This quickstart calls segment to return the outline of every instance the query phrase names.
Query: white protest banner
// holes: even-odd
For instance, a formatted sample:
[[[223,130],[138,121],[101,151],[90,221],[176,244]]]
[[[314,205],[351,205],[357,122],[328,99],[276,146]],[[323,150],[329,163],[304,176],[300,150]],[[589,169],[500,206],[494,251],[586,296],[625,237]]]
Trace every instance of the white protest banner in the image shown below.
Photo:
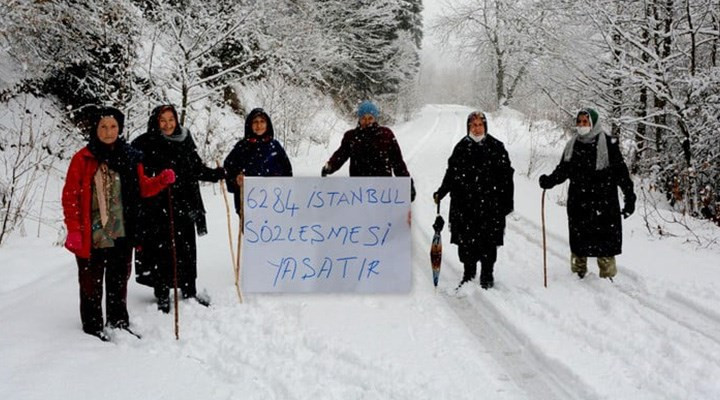
[[[408,219],[410,208],[410,179],[389,177],[315,178],[246,177],[244,181],[244,227],[242,265],[243,290],[250,292],[349,292],[372,293],[407,292],[411,289],[411,240]]]

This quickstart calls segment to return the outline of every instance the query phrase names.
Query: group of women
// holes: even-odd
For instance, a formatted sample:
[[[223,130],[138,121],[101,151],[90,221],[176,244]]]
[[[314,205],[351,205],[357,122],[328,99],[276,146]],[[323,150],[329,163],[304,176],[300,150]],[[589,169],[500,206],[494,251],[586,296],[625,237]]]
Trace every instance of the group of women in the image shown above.
[[[292,165],[283,147],[275,138],[270,116],[261,109],[253,109],[246,118],[243,138],[239,140],[220,167],[208,168],[200,158],[190,132],[179,124],[176,108],[171,105],[160,105],[151,112],[145,132],[130,144],[123,139],[124,115],[113,107],[98,107],[90,118],[87,145],[75,154],[70,163],[62,196],[63,209],[68,233],[65,245],[76,257],[79,272],[81,320],[83,331],[104,341],[109,340],[106,328],[130,330],[126,299],[134,249],[137,282],[153,288],[159,310],[166,313],[170,310],[169,289],[177,285],[183,297],[208,307],[209,300],[197,292],[196,236],[207,233],[205,213],[198,182],[226,180],[228,189],[234,196],[236,213],[241,214],[241,190],[244,176],[292,176]],[[587,271],[587,257],[598,257],[602,277],[612,278],[616,272],[614,256],[620,253],[621,241],[620,214],[617,187],[622,189],[625,198],[624,217],[633,212],[635,199],[631,181],[616,140],[600,130],[597,112],[586,108],[577,114],[577,132],[569,142],[559,165],[551,175],[540,177],[540,186],[545,190],[570,179],[568,203],[572,270],[582,278]],[[481,112],[472,112],[467,119],[467,135],[456,144],[440,187],[433,195],[435,203],[449,194],[451,242],[457,245],[460,259],[465,268],[460,287],[475,278],[477,262],[481,263],[480,284],[485,290],[494,286],[493,268],[497,257],[497,248],[503,244],[506,216],[513,211],[513,169],[503,143],[489,134],[486,116]],[[394,133],[377,123],[378,108],[366,100],[358,106],[358,125],[345,133],[340,145],[321,170],[321,177],[334,173],[350,160],[349,176],[410,176]],[[103,278],[105,282],[107,319],[104,323],[102,310]],[[411,178],[411,200],[415,197],[414,183]]]
[[[88,144],[74,155],[69,166],[62,195],[63,212],[68,233],[65,245],[76,257],[79,275],[81,320],[83,331],[104,341],[109,340],[106,328],[130,330],[126,299],[128,283],[132,268],[132,255],[135,250],[136,281],[153,288],[159,310],[166,313],[170,311],[169,289],[177,285],[185,299],[195,299],[200,305],[209,306],[209,300],[197,292],[196,234],[201,236],[207,233],[205,213],[198,181],[216,182],[227,177],[229,191],[236,193],[235,204],[239,205],[239,187],[242,183],[242,176],[292,176],[291,164],[281,145],[275,140],[271,120],[262,109],[253,110],[248,116],[244,135],[225,161],[225,167],[208,168],[198,155],[195,143],[189,131],[179,124],[176,109],[171,105],[161,105],[154,109],[149,118],[146,131],[130,144],[123,139],[124,115],[117,109],[110,107],[97,107],[90,114],[88,126]],[[104,322],[102,308],[103,285],[105,292],[107,318]]]

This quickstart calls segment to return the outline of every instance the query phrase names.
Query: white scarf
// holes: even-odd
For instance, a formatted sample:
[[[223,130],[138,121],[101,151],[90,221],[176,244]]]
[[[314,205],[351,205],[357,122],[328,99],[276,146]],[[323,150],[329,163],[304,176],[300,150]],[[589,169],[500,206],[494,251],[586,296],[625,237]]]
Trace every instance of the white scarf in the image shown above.
[[[597,135],[598,139],[596,149],[596,170],[601,170],[607,168],[609,165],[609,159],[607,141],[607,137],[603,131],[599,128],[599,124],[596,124],[588,135],[582,136],[576,133],[573,136],[567,144],[565,148],[563,157],[564,161],[569,162],[572,157],[575,142],[578,140],[583,143],[591,143]]]

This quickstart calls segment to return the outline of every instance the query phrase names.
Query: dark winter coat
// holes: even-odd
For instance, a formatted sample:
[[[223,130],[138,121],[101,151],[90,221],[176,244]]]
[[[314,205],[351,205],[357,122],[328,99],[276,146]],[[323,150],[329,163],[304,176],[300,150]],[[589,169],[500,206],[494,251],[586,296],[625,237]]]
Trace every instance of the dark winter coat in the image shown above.
[[[270,117],[261,109],[254,109],[247,116],[244,129],[244,137],[238,141],[224,161],[224,167],[227,174],[226,181],[228,190],[234,194],[236,213],[240,211],[240,192],[236,182],[236,177],[240,174],[247,176],[292,176],[292,167],[289,159],[283,147],[274,137],[274,131]],[[259,115],[262,115],[267,121],[267,130],[263,135],[259,136],[252,131],[252,120]]]
[[[140,207],[141,197],[153,196],[166,186],[157,178],[146,178],[143,166],[141,162],[142,153],[133,148],[120,138],[115,143],[112,149],[106,147],[91,135],[91,142],[74,155],[69,166],[62,194],[62,203],[66,226],[69,232],[80,232],[82,237],[82,247],[76,254],[79,258],[89,258],[92,245],[92,186],[93,180],[101,161],[108,163],[109,168],[118,173],[120,177],[124,227],[127,240],[132,246],[138,242],[138,233],[144,224],[144,210]]]
[[[195,144],[189,132],[178,124],[173,136],[186,138],[181,141],[169,141],[159,129],[158,118],[161,110],[165,110],[167,106],[161,106],[154,109],[149,119],[147,131],[132,142],[133,146],[143,151],[145,168],[149,175],[156,175],[166,169],[171,169],[175,172],[176,180],[171,186],[174,230],[179,285],[183,288],[194,287],[197,274],[195,236],[195,226],[199,235],[207,233],[205,214],[198,181],[206,181],[217,182],[225,176],[222,168],[209,168],[205,166],[197,153]],[[136,279],[139,283],[157,287],[171,285],[173,277],[172,258],[170,235],[169,190],[164,190],[152,199],[146,199],[142,204],[146,211],[146,228],[142,236],[142,250],[136,254]],[[174,114],[177,122],[177,112],[172,108]]]
[[[166,169],[172,169],[175,173],[176,179],[172,186],[173,209],[175,213],[181,216],[188,216],[194,221],[200,233],[206,233],[205,212],[198,181],[218,182],[224,175],[223,170],[206,167],[198,155],[194,141],[189,132],[178,124],[176,131],[187,135],[183,142],[173,142],[163,137],[163,133],[159,131],[158,121],[159,111],[166,106],[161,106],[154,109],[149,119],[147,132],[135,139],[131,144],[136,148],[142,151],[144,155],[143,161],[147,175],[154,176]],[[144,235],[151,237],[158,233],[152,228],[157,226],[155,219],[167,219],[167,214],[162,211],[168,208],[168,191],[164,191],[157,196],[143,202],[143,206],[148,209],[149,229]],[[177,120],[177,115],[173,107],[175,115]]]
[[[598,137],[606,133],[600,132],[591,142],[586,143],[576,140],[569,162],[562,158],[559,164],[547,178],[547,182],[550,187],[561,183],[569,179],[567,207],[570,247],[574,254],[581,257],[607,257],[621,254],[622,240],[621,210],[618,197],[617,186],[622,190],[626,204],[631,201],[634,207],[635,197],[632,181],[621,153],[617,139],[607,136],[609,167],[596,171],[596,165]]]
[[[503,245],[504,232],[506,224],[505,218],[514,208],[513,196],[514,192],[513,176],[514,170],[511,165],[508,154],[502,142],[486,133],[484,139],[477,143],[467,135],[457,143],[448,161],[448,167],[437,194],[441,200],[449,193],[451,197],[449,221],[451,233],[451,242],[460,246],[487,245]]]
[[[388,128],[379,126],[375,123],[366,128],[358,127],[348,131],[344,134],[340,147],[336,150],[327,163],[329,168],[327,173],[331,174],[340,169],[345,162],[350,158],[349,176],[410,176],[394,133]]]

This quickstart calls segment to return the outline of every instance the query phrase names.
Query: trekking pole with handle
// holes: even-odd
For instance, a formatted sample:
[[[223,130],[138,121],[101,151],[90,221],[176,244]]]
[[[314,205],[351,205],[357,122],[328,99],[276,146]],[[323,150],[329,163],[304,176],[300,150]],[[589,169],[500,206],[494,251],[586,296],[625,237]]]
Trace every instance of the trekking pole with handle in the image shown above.
[[[227,191],[223,182],[220,182],[221,190],[222,192],[226,210],[227,224],[228,235],[231,257],[231,261],[233,272],[235,276],[236,287],[237,287],[238,277],[238,271],[233,243],[232,234],[231,221],[229,201],[228,200]],[[238,298],[241,303],[242,301],[242,297],[238,289]],[[220,166],[219,160],[217,164],[219,168]]]
[[[545,197],[546,191],[544,188],[542,193],[541,210],[542,231],[543,251],[543,267],[544,283],[544,287],[547,288],[547,257],[546,240],[545,217]]]
[[[168,187],[169,211],[170,234],[171,240],[171,247],[173,271],[174,308],[174,314],[175,334],[176,340],[179,340],[179,310],[178,287],[177,258],[177,252],[175,238],[173,202],[173,198],[171,186]]]

